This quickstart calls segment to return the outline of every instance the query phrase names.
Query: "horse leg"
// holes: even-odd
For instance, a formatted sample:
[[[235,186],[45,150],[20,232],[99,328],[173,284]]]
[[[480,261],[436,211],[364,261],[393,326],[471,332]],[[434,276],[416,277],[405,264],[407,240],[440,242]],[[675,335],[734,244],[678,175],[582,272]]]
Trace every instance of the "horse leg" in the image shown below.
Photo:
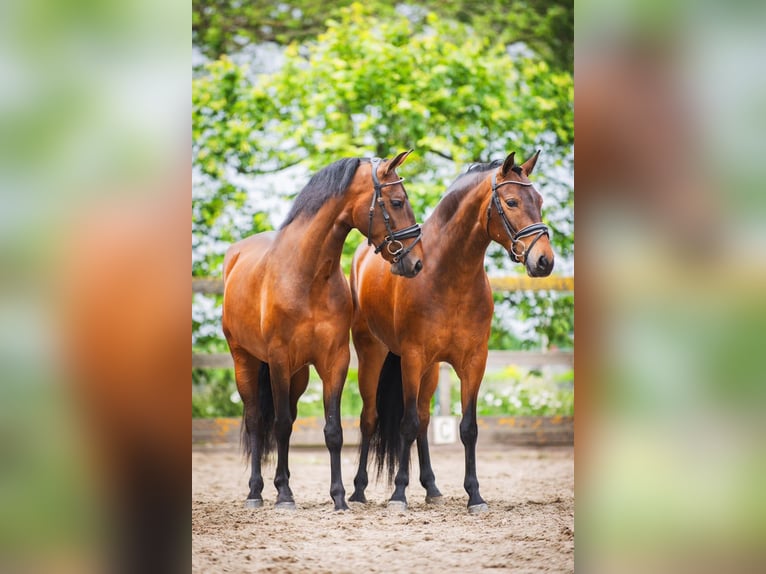
[[[437,362],[426,371],[421,382],[420,392],[418,398],[418,409],[420,429],[417,438],[417,445],[420,473],[420,483],[426,490],[426,503],[440,504],[443,500],[442,495],[436,485],[435,476],[431,465],[427,434],[430,420],[430,406],[431,400],[438,384],[439,366]]]
[[[478,431],[476,413],[478,392],[485,368],[487,352],[485,348],[483,357],[472,357],[467,366],[456,369],[461,382],[462,419],[460,425],[460,435],[465,451],[465,472],[464,487],[469,496],[468,509],[470,513],[486,512],[489,507],[479,493],[479,484],[476,469],[476,446]]]
[[[362,412],[360,416],[360,422],[361,440],[358,471],[354,479],[354,492],[348,500],[363,503],[367,502],[364,492],[368,484],[368,475],[367,470],[370,441],[377,424],[377,411],[376,398],[379,375],[387,354],[387,348],[368,331],[362,332],[355,329],[353,333],[354,337],[354,344],[359,360],[358,377],[359,389],[363,402]]]
[[[238,390],[243,402],[244,409],[243,416],[242,441],[245,453],[250,456],[251,472],[249,483],[249,493],[244,505],[249,508],[256,508],[263,506],[262,492],[264,485],[261,469],[261,462],[265,452],[263,431],[268,429],[263,428],[264,417],[270,421],[270,413],[263,413],[264,409],[268,410],[268,405],[259,404],[259,378],[262,362],[230,343],[235,369],[235,378]],[[268,397],[272,396],[269,391]],[[267,380],[265,384],[270,384]]]
[[[340,346],[337,351],[316,365],[317,371],[323,382],[323,393],[325,417],[325,425],[324,432],[326,445],[330,454],[331,470],[331,478],[330,493],[335,505],[335,510],[347,510],[348,506],[345,500],[345,489],[343,485],[341,473],[341,450],[343,442],[343,435],[340,409],[341,395],[347,374],[350,357],[347,339],[345,346]]]
[[[420,383],[422,376],[422,359],[418,353],[410,353],[402,356],[401,363],[404,409],[400,427],[402,446],[399,458],[399,467],[394,481],[395,489],[388,503],[388,508],[406,509],[407,504],[405,492],[409,482],[409,474],[411,447],[419,432],[418,397]]]
[[[291,377],[290,388],[290,411],[293,421],[295,421],[297,417],[297,404],[299,399],[303,394],[308,386],[309,378],[309,366],[304,366]]]
[[[275,360],[270,356],[269,363],[271,371],[271,378],[275,417],[274,425],[277,447],[277,464],[274,481],[277,492],[275,508],[294,509],[295,505],[292,492],[289,486],[289,480],[290,474],[288,464],[289,442],[292,431],[293,420],[290,401],[290,377],[286,361]]]

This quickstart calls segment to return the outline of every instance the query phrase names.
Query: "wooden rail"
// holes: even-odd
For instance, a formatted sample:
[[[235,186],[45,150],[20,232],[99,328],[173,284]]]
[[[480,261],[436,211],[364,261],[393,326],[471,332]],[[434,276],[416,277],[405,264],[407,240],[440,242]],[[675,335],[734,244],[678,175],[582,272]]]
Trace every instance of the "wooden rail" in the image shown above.
[[[574,440],[574,417],[568,416],[536,417],[497,416],[493,417],[478,417],[477,421],[481,444],[493,444],[539,446],[549,446],[572,445]],[[233,448],[239,443],[241,418],[226,418],[192,419],[192,447],[200,447],[204,445],[228,445]],[[294,424],[290,442],[291,446],[308,447],[325,447],[325,440],[323,431],[325,422],[322,417],[299,417]],[[436,445],[457,443],[459,417],[432,417],[429,427],[429,440],[432,446]],[[344,417],[341,422],[343,430],[344,448],[352,449],[360,443],[359,417]]]
[[[574,291],[574,277],[552,276],[540,278],[533,278],[526,276],[506,276],[504,277],[490,277],[490,284],[493,290],[497,292],[523,290],[542,291],[540,290]],[[223,294],[223,280],[219,278],[203,277],[192,277],[192,293]]]
[[[498,371],[513,365],[529,369],[533,369],[551,366],[572,367],[574,358],[573,351],[551,351],[547,352],[537,351],[506,351],[490,350],[487,362],[487,371]],[[212,353],[208,354],[192,354],[192,368],[233,368],[233,361],[229,353]],[[356,352],[351,352],[350,368],[358,368]]]

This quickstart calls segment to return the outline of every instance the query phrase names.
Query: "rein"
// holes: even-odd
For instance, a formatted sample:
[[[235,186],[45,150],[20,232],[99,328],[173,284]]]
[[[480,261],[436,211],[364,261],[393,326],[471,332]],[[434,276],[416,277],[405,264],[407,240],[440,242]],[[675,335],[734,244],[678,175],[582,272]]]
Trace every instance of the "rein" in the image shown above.
[[[523,228],[518,231],[514,231],[502,207],[500,198],[497,189],[503,186],[512,184],[522,186],[531,186],[534,184],[525,182],[513,181],[507,181],[496,184],[496,172],[493,172],[492,179],[492,202],[487,209],[487,231],[489,236],[489,225],[491,214],[491,208],[493,203],[501,219],[501,222],[506,232],[512,243],[510,253],[513,260],[519,263],[526,263],[526,259],[529,253],[537,241],[544,235],[550,237],[549,229],[544,223],[540,222],[531,224]],[[521,239],[532,235],[536,235],[528,247],[524,245]],[[520,243],[521,251],[517,253],[516,248]]]
[[[384,239],[382,243],[374,248],[377,255],[384,247],[393,257],[393,262],[396,263],[406,256],[422,238],[420,226],[416,223],[411,226],[396,231],[392,230],[390,223],[390,217],[382,197],[382,188],[402,183],[404,178],[391,182],[381,184],[377,175],[377,169],[381,161],[378,157],[370,160],[372,165],[372,175],[374,191],[369,213],[368,245],[373,245],[372,236],[372,227],[376,204],[381,210],[388,235]],[[402,240],[416,238],[408,247],[404,247]]]

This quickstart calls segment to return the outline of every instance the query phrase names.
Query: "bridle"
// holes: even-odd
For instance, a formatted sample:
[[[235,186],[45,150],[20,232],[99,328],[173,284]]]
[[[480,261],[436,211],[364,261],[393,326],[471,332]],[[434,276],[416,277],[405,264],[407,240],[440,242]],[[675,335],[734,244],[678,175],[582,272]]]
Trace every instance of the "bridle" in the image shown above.
[[[491,208],[493,203],[499,215],[504,228],[512,243],[510,253],[511,257],[515,262],[522,263],[526,263],[526,259],[529,253],[537,241],[544,235],[550,237],[550,232],[548,227],[544,223],[540,222],[531,224],[523,228],[518,231],[514,231],[501,205],[501,201],[497,189],[505,185],[516,185],[529,187],[534,184],[517,181],[506,181],[496,184],[496,171],[492,176],[492,201],[487,209],[487,231],[490,236],[489,229],[489,225],[491,214]],[[528,247],[524,245],[521,239],[532,235],[536,235]],[[520,243],[522,251],[517,251],[516,248]]]
[[[374,191],[369,213],[368,245],[373,245],[372,236],[372,226],[376,205],[380,207],[388,234],[380,245],[375,247],[375,254],[379,253],[384,247],[393,257],[393,262],[397,263],[413,250],[415,246],[422,238],[420,226],[416,223],[411,226],[395,231],[391,228],[389,215],[382,197],[382,188],[402,183],[404,178],[381,184],[377,175],[377,169],[382,159],[373,157],[370,161],[372,165],[372,176]],[[416,238],[410,245],[405,248],[401,240]]]

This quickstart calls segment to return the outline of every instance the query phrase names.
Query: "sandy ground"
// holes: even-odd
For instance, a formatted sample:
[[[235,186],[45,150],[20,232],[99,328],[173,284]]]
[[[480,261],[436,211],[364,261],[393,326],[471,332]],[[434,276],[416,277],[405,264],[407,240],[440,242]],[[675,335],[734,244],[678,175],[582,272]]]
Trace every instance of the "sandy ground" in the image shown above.
[[[408,491],[409,510],[402,512],[388,510],[385,505],[392,489],[373,480],[367,490],[368,505],[352,504],[349,512],[334,512],[329,493],[329,456],[325,449],[292,449],[290,455],[291,484],[298,510],[274,510],[273,463],[264,468],[264,508],[253,510],[243,508],[249,474],[238,451],[230,447],[198,447],[193,451],[192,548],[193,573],[229,572],[347,573],[372,572],[481,572],[489,569],[522,572],[574,572],[574,460],[572,447],[524,448],[482,444],[477,447],[477,466],[482,495],[491,507],[484,515],[467,514],[467,496],[463,489],[463,451],[460,445],[432,446],[432,463],[445,503],[438,506],[425,504],[425,493],[418,481],[416,455]],[[343,477],[348,497],[353,490],[356,458],[355,446],[343,450]]]

